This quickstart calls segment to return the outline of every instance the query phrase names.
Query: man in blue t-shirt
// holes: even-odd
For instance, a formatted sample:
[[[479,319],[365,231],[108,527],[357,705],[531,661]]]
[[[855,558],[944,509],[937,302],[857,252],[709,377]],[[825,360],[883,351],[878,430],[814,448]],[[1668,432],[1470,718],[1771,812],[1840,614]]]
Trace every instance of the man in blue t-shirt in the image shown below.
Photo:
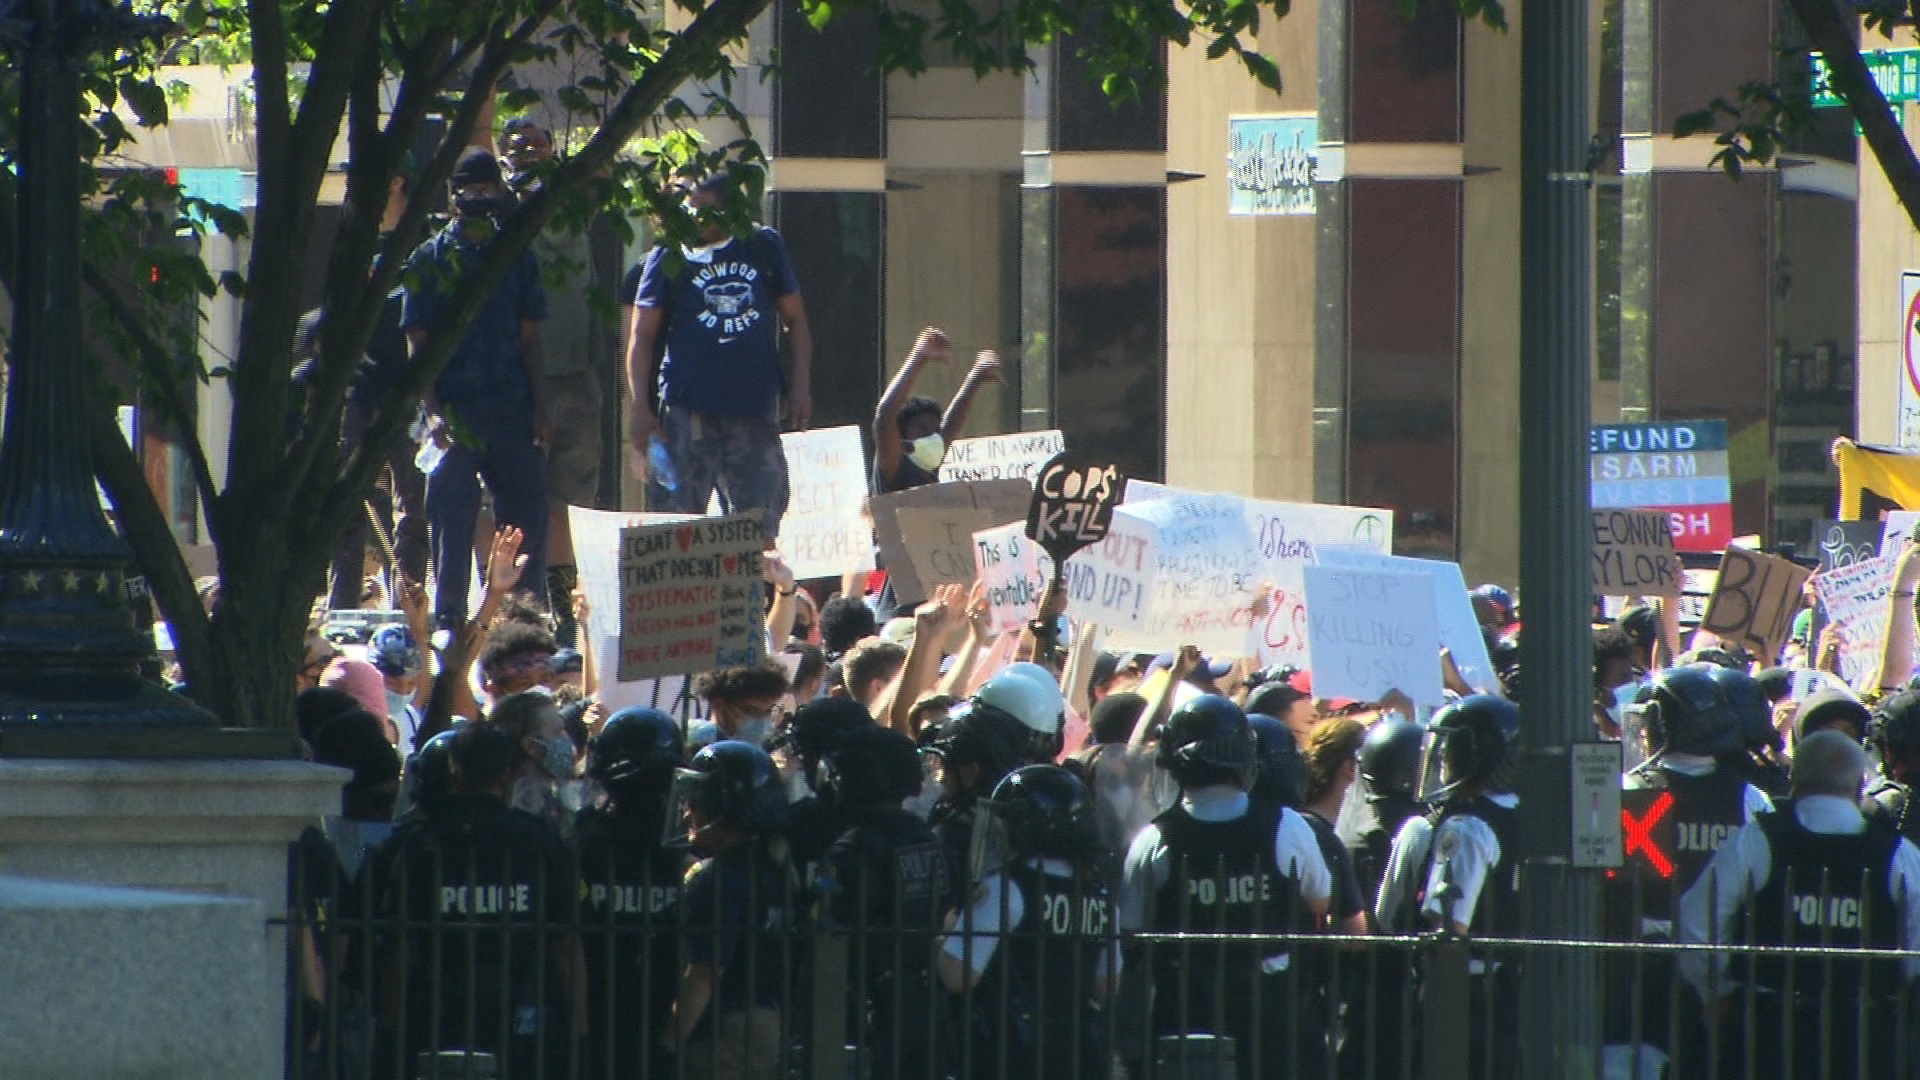
[[[477,312],[453,354],[424,400],[430,436],[446,453],[427,478],[426,511],[437,581],[434,613],[443,628],[464,624],[482,479],[491,493],[496,524],[522,530],[525,583],[543,583],[548,517],[545,453],[550,435],[542,376],[540,325],[548,311],[535,255],[524,252]],[[407,266],[401,320],[412,353],[419,353],[429,332],[445,318],[459,278],[475,264],[497,231],[496,220],[514,205],[495,157],[478,146],[463,153],[450,179],[454,220],[415,251]]]
[[[788,421],[801,430],[810,424],[812,340],[799,288],[778,232],[763,227],[744,237],[731,237],[714,216],[724,206],[732,180],[723,174],[701,182],[688,194],[688,206],[702,219],[704,247],[673,252],[657,246],[648,255],[632,285],[634,312],[627,345],[626,368],[632,407],[630,441],[644,458],[657,439],[671,465],[671,476],[651,475],[647,486],[648,509],[701,515],[717,485],[729,511],[761,510],[767,544],[773,544],[788,500],[787,467],[780,440],[779,402],[784,393]],[[779,330],[783,324],[793,349],[792,381],[785,380],[780,361]],[[658,384],[659,408],[653,407],[651,391]],[[655,366],[664,335],[664,358]]]

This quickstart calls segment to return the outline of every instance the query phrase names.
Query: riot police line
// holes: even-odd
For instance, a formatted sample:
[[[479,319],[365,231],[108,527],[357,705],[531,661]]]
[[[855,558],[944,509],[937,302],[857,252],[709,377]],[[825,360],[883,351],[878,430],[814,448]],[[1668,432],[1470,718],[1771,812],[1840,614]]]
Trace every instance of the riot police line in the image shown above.
[[[510,809],[503,781],[523,747],[492,722],[437,736],[411,764],[412,805],[391,828],[364,836],[351,874],[329,861],[294,859],[287,1072],[294,1077],[596,1077],[902,1080],[1518,1076],[1522,977],[1549,950],[1581,951],[1600,966],[1608,1077],[1913,1076],[1914,916],[1920,909],[1920,851],[1908,842],[1901,760],[1920,764],[1920,697],[1888,700],[1859,732],[1797,732],[1791,780],[1753,718],[1765,699],[1742,673],[1684,667],[1658,675],[1626,713],[1649,757],[1622,780],[1629,861],[1605,885],[1602,941],[1541,942],[1530,933],[1514,769],[1521,715],[1512,703],[1485,694],[1452,702],[1425,725],[1384,718],[1355,753],[1356,790],[1334,823],[1302,809],[1300,751],[1287,727],[1208,694],[1175,710],[1145,756],[1055,762],[1060,738],[981,694],[918,745],[843,698],[808,703],[792,718],[773,755],[747,742],[717,742],[688,756],[680,722],[653,709],[617,713],[590,746],[586,770],[600,796],[564,823]],[[1104,790],[1138,785],[1151,820],[1116,822]],[[1362,896],[1369,934],[1334,933],[1341,894]],[[1869,727],[1889,764],[1859,815]],[[924,807],[930,760],[941,795]]]

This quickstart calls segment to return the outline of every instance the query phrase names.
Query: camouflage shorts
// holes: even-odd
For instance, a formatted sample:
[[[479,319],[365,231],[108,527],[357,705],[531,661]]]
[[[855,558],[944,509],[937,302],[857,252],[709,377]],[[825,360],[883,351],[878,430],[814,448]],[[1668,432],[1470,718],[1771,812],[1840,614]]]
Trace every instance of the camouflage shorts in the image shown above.
[[[787,507],[789,495],[787,465],[780,437],[780,424],[776,411],[749,417],[714,416],[668,407],[661,415],[661,437],[673,462],[676,485],[671,493],[660,486],[655,478],[648,479],[646,504],[650,511],[704,515],[716,490],[723,512],[762,511],[766,539],[771,545]]]

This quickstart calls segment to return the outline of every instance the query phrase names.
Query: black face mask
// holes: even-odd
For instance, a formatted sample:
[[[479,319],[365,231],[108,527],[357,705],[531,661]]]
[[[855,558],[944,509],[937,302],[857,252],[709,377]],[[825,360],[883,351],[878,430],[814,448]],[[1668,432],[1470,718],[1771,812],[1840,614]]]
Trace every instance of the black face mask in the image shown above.
[[[469,219],[491,218],[505,211],[512,204],[507,197],[489,194],[462,192],[453,196],[453,207],[458,216]]]

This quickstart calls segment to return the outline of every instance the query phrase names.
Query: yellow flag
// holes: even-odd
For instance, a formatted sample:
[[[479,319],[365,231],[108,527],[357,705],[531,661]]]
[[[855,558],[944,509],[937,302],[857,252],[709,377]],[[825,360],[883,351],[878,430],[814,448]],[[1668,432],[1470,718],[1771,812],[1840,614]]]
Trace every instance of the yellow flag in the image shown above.
[[[1844,520],[1879,520],[1886,510],[1920,509],[1920,451],[1854,444],[1846,439],[1835,443],[1834,454],[1840,470],[1839,519]]]

